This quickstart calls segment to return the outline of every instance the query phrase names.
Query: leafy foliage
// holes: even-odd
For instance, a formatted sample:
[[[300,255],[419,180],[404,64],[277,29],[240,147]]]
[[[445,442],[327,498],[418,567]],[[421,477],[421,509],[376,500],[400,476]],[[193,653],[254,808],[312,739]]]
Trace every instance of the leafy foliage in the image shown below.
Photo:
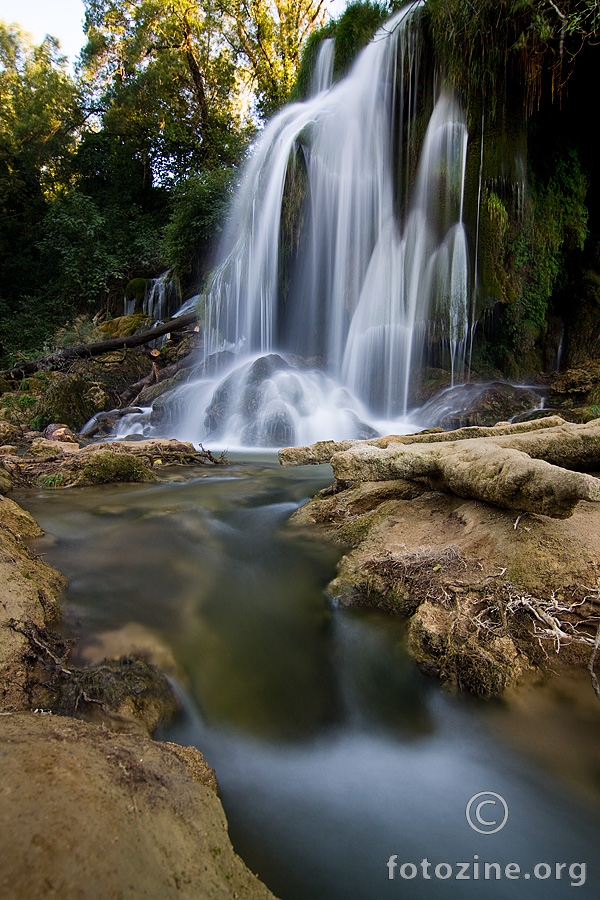
[[[85,25],[88,42],[82,54],[81,74],[87,88],[89,105],[100,115],[106,132],[118,135],[144,167],[148,179],[154,183],[165,184],[184,177],[189,169],[219,163],[232,164],[239,156],[244,136],[237,75],[233,55],[221,37],[219,19],[211,3],[200,6],[181,0],[87,0]]]
[[[39,284],[44,278],[37,243],[43,218],[50,202],[58,193],[68,173],[69,163],[75,142],[74,131],[81,119],[76,86],[68,74],[55,42],[48,38],[38,47],[32,46],[18,29],[0,23],[0,351],[19,344],[26,347],[40,342],[49,330],[40,324]],[[16,316],[22,324],[17,334],[12,334]]]
[[[230,168],[222,168],[191,176],[173,191],[173,212],[164,233],[164,256],[167,263],[177,276],[187,276],[194,269],[194,262],[207,254],[199,248],[213,247],[220,233],[228,207],[234,181],[235,171]]]
[[[312,32],[320,28],[325,23],[325,0],[237,0],[217,0],[219,11],[223,18],[223,36],[246,74],[247,83],[256,91],[258,112],[262,116],[269,116],[288,100],[299,70],[303,46]]]
[[[504,97],[508,74],[525,84],[526,103],[530,110],[540,101],[545,73],[549,74],[552,92],[560,92],[571,74],[575,60],[582,47],[600,36],[600,6],[596,0],[479,0],[476,4],[465,0],[426,0],[425,15],[430,28],[438,59],[443,60],[450,80],[465,91],[478,89],[492,102],[494,97]]]
[[[384,3],[357,0],[349,4],[340,16],[312,33],[304,45],[301,63],[295,84],[292,90],[290,99],[295,100],[306,98],[309,92],[312,76],[321,44],[324,39],[331,38],[335,39],[334,60],[334,79],[342,77],[348,69],[360,51],[373,37],[376,31],[390,15],[392,7]]]

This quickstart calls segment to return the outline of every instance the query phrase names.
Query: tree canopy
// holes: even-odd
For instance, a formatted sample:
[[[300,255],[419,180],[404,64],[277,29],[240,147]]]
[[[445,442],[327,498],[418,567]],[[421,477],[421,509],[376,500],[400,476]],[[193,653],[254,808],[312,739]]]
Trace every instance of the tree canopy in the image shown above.
[[[0,358],[8,364],[17,352],[41,350],[59,323],[85,309],[119,312],[129,279],[156,277],[168,266],[184,280],[200,276],[210,261],[226,211],[236,170],[261,119],[285,102],[296,76],[301,49],[310,32],[323,22],[324,0],[254,0],[248,3],[235,0],[84,0],[86,43],[73,76],[55,40],[49,36],[37,47],[15,26],[0,23]]]

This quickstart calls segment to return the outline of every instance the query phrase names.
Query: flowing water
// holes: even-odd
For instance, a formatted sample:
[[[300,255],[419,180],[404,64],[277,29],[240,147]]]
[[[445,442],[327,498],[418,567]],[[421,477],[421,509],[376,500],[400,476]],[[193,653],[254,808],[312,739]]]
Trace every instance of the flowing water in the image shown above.
[[[332,608],[323,592],[340,554],[317,538],[296,533],[287,521],[293,509],[331,479],[330,468],[280,469],[272,457],[240,460],[226,470],[190,470],[185,483],[110,486],[24,494],[15,498],[36,516],[48,533],[35,547],[71,579],[65,599],[67,629],[85,644],[97,633],[133,622],[144,624],[171,648],[181,669],[182,714],[164,737],[199,747],[217,772],[234,846],[282,900],[381,900],[385,898],[528,898],[599,897],[600,891],[597,850],[600,820],[600,713],[587,679],[522,693],[517,704],[490,704],[446,696],[437,683],[420,675],[406,652],[402,624],[373,612]],[[505,828],[493,834],[476,833],[464,815],[468,800],[480,792],[494,792],[504,797],[510,812]],[[498,814],[487,805],[479,811],[488,822]],[[395,879],[388,878],[389,857],[396,857]]]
[[[415,405],[412,382],[427,362],[449,369],[451,382],[466,375],[468,349],[474,326],[469,284],[470,261],[464,213],[468,132],[460,101],[421,66],[420,2],[414,2],[391,18],[361,53],[346,76],[332,84],[334,46],[330,39],[322,42],[308,99],[284,107],[267,125],[250,154],[223,239],[220,262],[204,296],[205,353],[191,382],[175,391],[158,416],[124,420],[121,434],[137,431],[234,446],[278,446],[324,439],[366,436],[364,431],[402,431],[399,421]],[[256,361],[276,357],[277,366],[257,376]]]

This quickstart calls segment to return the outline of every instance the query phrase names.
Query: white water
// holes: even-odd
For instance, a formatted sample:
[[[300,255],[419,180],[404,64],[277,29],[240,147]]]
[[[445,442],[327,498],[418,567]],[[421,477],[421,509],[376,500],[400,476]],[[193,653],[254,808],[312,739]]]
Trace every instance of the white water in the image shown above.
[[[388,430],[403,430],[411,399],[411,380],[434,350],[454,376],[463,373],[470,331],[467,239],[463,218],[467,131],[461,104],[446,91],[425,90],[420,82],[420,1],[399,12],[382,27],[344,78],[332,86],[333,42],[324,41],[314,73],[311,96],[304,102],[289,105],[271,120],[253,149],[226,229],[221,262],[206,294],[204,369],[210,356],[225,349],[233,351],[219,373],[227,378],[227,411],[217,417],[206,413],[214,387],[200,370],[197,383],[176,392],[169,415],[169,433],[195,441],[222,440],[229,445],[295,443],[365,434],[363,424],[384,420]],[[303,364],[292,373],[268,375],[257,386],[251,361],[274,352]],[[433,110],[424,137],[418,140],[418,116],[423,116],[423,95]]]
[[[172,316],[181,304],[179,289],[170,272],[167,270],[158,277],[151,280],[145,292],[142,307],[143,314],[157,321],[162,321]],[[132,315],[135,311],[136,300],[133,298],[124,300],[124,315]]]

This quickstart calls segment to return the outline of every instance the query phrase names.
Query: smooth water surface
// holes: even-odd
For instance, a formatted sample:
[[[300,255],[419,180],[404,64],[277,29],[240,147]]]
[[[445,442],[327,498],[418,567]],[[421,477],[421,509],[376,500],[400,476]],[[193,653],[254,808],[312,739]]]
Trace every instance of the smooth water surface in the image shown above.
[[[65,600],[67,627],[85,643],[95,633],[137,621],[167,642],[185,674],[184,711],[164,737],[199,747],[217,772],[234,847],[282,900],[381,900],[385,898],[598,898],[600,887],[596,849],[600,832],[600,779],[592,761],[599,736],[600,709],[585,680],[576,686],[581,703],[551,698],[531,716],[525,707],[519,719],[505,707],[446,696],[435,682],[420,676],[405,650],[403,626],[395,620],[370,611],[331,609],[324,592],[340,554],[321,539],[297,533],[287,522],[293,510],[332,478],[329,467],[281,470],[273,458],[254,458],[223,469],[190,470],[187,483],[110,486],[18,495],[16,499],[36,516],[48,534],[35,548],[70,578]],[[478,834],[466,823],[465,808],[473,794],[492,791],[504,797],[510,811],[506,825],[494,834]],[[482,819],[493,820],[498,812],[490,805],[479,808]],[[581,764],[587,774],[574,783],[566,776]],[[394,855],[396,866],[391,880],[387,863]]]

